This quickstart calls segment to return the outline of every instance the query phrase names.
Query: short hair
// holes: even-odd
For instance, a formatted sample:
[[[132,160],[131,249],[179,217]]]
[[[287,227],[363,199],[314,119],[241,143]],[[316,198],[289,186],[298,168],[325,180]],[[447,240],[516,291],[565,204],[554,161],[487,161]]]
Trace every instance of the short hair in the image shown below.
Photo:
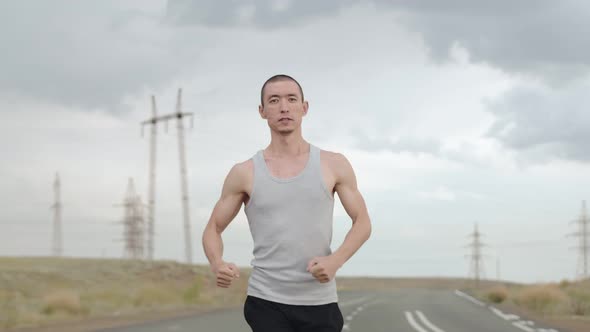
[[[264,90],[266,86],[270,83],[282,81],[288,81],[288,80],[292,81],[296,83],[299,89],[301,95],[302,101],[304,100],[304,96],[302,88],[300,84],[295,79],[288,75],[283,74],[279,74],[273,76],[266,81],[263,85],[261,91],[261,105],[264,105]]]

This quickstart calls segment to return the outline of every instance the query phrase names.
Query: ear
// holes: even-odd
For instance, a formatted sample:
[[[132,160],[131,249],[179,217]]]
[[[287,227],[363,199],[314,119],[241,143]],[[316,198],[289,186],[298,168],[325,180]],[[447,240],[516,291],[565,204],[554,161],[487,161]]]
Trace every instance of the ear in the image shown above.
[[[264,111],[264,107],[261,105],[259,105],[259,113],[262,119],[266,119],[266,115]]]
[[[309,105],[308,101],[304,101],[303,104],[303,116],[305,116],[306,115],[308,111]]]

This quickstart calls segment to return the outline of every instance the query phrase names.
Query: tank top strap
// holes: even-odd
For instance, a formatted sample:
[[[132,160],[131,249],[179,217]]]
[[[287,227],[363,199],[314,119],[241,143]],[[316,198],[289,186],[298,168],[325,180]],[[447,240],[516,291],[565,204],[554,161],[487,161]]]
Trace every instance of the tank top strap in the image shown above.
[[[252,157],[254,168],[255,173],[264,172],[265,168],[264,162],[263,150],[258,150]]]
[[[320,149],[314,145],[312,144],[310,144],[310,159],[311,165],[312,167],[316,167],[320,166]]]

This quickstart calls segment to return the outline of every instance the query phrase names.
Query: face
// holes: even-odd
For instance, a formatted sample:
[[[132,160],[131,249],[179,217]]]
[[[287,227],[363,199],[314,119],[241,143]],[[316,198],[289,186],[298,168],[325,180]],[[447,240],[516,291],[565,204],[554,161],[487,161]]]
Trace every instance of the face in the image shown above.
[[[307,115],[308,103],[302,99],[301,93],[297,84],[290,80],[274,82],[267,84],[264,90],[263,97],[264,104],[259,107],[259,112],[262,118],[266,119],[271,130],[284,134],[290,133],[300,128],[303,116]]]

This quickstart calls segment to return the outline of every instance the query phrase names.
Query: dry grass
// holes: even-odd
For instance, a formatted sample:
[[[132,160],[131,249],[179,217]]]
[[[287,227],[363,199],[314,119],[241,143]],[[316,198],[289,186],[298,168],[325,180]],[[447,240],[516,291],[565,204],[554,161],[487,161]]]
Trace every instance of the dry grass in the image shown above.
[[[566,312],[568,297],[560,288],[553,285],[536,285],[534,286],[526,287],[515,293],[513,300],[516,304],[543,315],[552,314],[562,314]]]
[[[36,326],[42,326],[52,323],[95,317],[111,317],[163,309],[171,310],[193,308],[230,306],[240,304],[244,297],[249,270],[244,270],[243,275],[230,291],[218,289],[208,267],[189,265],[168,261],[148,262],[125,260],[54,258],[12,258],[0,257],[0,329]]]
[[[80,300],[80,297],[78,293],[70,290],[58,290],[50,293],[46,295],[43,299],[43,306],[42,313],[49,315],[61,312],[72,315],[76,315],[87,311],[82,308]]]
[[[479,298],[486,301],[497,303],[507,302],[516,305],[529,311],[543,316],[564,317],[571,317],[573,316],[590,318],[590,280],[575,282],[564,280],[558,283],[542,284],[530,285],[526,286],[520,285],[509,285],[492,288],[483,288],[475,293]]]
[[[573,315],[580,316],[590,316],[590,291],[588,288],[580,289],[571,288],[572,289],[565,290],[569,297],[569,307],[570,311]]]
[[[508,289],[504,286],[497,286],[493,288],[486,292],[486,297],[490,302],[497,303],[501,303],[505,301],[508,297],[509,296]]]

